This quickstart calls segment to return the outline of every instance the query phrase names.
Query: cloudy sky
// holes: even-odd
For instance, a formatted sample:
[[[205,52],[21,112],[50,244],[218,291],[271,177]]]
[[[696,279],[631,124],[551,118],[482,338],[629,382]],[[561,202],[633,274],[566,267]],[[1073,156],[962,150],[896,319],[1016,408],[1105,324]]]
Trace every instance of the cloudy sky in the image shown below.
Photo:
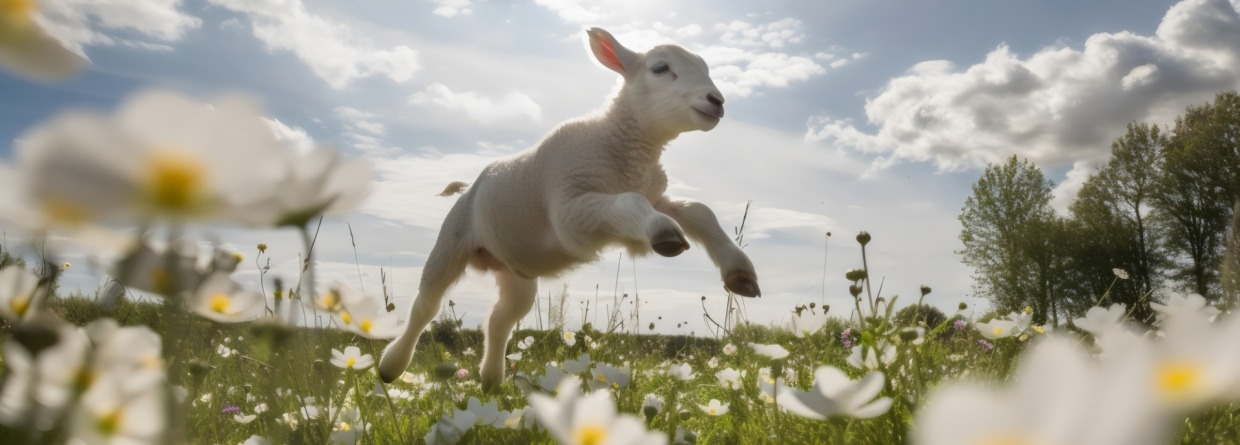
[[[488,162],[526,149],[562,120],[599,111],[617,87],[617,76],[593,63],[582,42],[585,27],[603,26],[634,51],[673,41],[703,56],[727,101],[727,117],[713,132],[684,134],[663,154],[673,195],[702,201],[714,209],[728,232],[740,225],[747,202],[752,202],[744,229],[746,249],[756,266],[765,296],[746,305],[754,322],[782,322],[795,304],[826,301],[840,317],[851,306],[843,271],[861,265],[855,234],[864,229],[872,233],[870,264],[886,295],[900,294],[907,305],[923,283],[935,289],[927,301],[948,310],[963,301],[981,310],[986,303],[970,295],[970,271],[958,261],[958,214],[982,166],[1014,154],[1031,159],[1057,184],[1056,205],[1063,208],[1127,123],[1136,120],[1168,124],[1184,107],[1240,85],[1240,0],[946,1],[912,2],[857,0],[738,2],[695,0],[536,0],[530,3],[463,0],[334,2],[311,0],[43,0],[39,20],[58,38],[94,64],[67,82],[34,83],[0,72],[0,140],[9,141],[68,106],[109,110],[135,89],[173,87],[207,101],[223,93],[242,91],[260,99],[276,131],[294,148],[326,143],[375,162],[375,192],[360,211],[325,221],[317,247],[320,278],[379,292],[381,267],[404,312],[451,199],[433,196],[451,181],[471,181]],[[568,288],[571,326],[578,324],[583,301],[609,303],[616,292],[642,296],[642,325],[655,320],[660,332],[706,332],[701,301],[716,318],[723,313],[724,296],[717,273],[700,247],[674,259],[621,257],[618,250],[563,277],[541,281],[541,296]],[[268,242],[273,275],[295,280],[299,247],[292,232],[219,229],[210,233],[254,260],[256,242]],[[470,327],[479,323],[496,296],[491,278],[471,272],[449,295]],[[101,272],[85,257],[66,254],[76,264],[63,287],[93,292]],[[239,271],[241,281],[259,282],[253,263]],[[0,156],[10,157],[12,144],[0,143]]]

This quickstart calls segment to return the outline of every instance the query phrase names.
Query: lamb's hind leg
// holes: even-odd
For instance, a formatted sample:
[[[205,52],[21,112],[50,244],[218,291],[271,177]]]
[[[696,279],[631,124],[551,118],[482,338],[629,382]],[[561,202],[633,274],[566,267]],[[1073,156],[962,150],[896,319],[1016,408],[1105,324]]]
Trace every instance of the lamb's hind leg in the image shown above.
[[[485,351],[481,368],[481,380],[484,391],[493,391],[503,382],[506,347],[514,327],[532,308],[537,290],[537,280],[518,277],[511,270],[502,269],[495,272],[501,296],[490,314],[486,331]]]
[[[401,375],[410,363],[417,342],[424,329],[440,310],[442,297],[447,290],[463,273],[471,249],[464,231],[468,221],[465,214],[463,201],[459,203],[451,210],[424,266],[418,293],[411,307],[405,331],[385,348],[378,365],[378,372],[382,381],[390,383]]]

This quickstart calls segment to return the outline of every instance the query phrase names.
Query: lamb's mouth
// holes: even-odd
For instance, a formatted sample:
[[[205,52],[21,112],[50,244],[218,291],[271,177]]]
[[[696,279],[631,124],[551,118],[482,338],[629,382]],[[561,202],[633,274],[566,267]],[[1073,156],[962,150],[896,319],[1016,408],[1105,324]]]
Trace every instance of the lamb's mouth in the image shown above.
[[[717,113],[708,112],[694,107],[694,111],[698,113],[704,117],[713,120],[719,120],[723,118],[724,112],[722,108],[718,108]]]

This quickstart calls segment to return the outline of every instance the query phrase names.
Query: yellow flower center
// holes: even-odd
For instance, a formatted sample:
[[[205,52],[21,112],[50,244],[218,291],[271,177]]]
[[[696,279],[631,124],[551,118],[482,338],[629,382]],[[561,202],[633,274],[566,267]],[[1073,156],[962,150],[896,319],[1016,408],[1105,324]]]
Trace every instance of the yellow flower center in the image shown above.
[[[994,335],[997,336],[1002,335],[1003,331],[1003,328],[999,327],[998,327],[993,330]]]
[[[242,253],[238,252],[234,252],[233,251],[232,256],[236,262],[240,263],[240,262],[244,261],[244,256]]]
[[[369,333],[373,327],[373,322],[370,320],[362,320],[358,325],[359,329],[365,333]]]
[[[152,156],[149,162],[147,172],[147,193],[148,203],[157,211],[172,213],[192,214],[202,206],[206,179],[203,165],[197,158],[186,154],[171,152],[161,152]]]
[[[607,382],[607,377],[603,374],[601,373],[597,375],[596,379],[600,382],[605,383]]]
[[[0,0],[0,11],[5,19],[23,19],[31,17],[37,9],[37,0]]]
[[[711,407],[708,409],[708,413],[711,415],[715,415],[718,413],[717,408],[713,407]]]
[[[1201,385],[1204,371],[1200,365],[1186,361],[1172,361],[1163,364],[1156,369],[1157,388],[1164,397],[1171,399],[1179,399],[1190,395],[1198,390]]]
[[[122,418],[120,409],[116,409],[106,414],[99,419],[97,425],[98,430],[106,436],[112,436],[118,433]]]
[[[346,361],[346,368],[353,368],[356,362],[356,358],[352,357],[348,357]]]
[[[70,225],[78,225],[90,220],[92,216],[88,210],[77,204],[67,199],[56,197],[46,197],[41,201],[40,205],[42,212],[51,222]],[[2,2],[7,0],[0,0]]]
[[[320,298],[320,303],[321,307],[328,309],[332,309],[339,305],[340,300],[338,294],[334,291],[329,291]]]
[[[340,315],[342,322],[346,325],[350,325],[352,322],[352,317],[350,313],[346,311],[341,311]]]
[[[512,417],[505,420],[505,425],[508,427],[512,427],[516,425],[519,420],[520,419],[516,417]]]
[[[607,436],[605,428],[596,424],[586,424],[578,427],[573,436],[575,444],[582,445],[602,445],[606,440]]]
[[[164,361],[161,356],[155,355],[144,357],[141,361],[142,366],[148,369],[155,370],[164,369]]]
[[[1039,334],[1045,334],[1045,330],[1043,327],[1039,326],[1035,326],[1034,325],[1033,330]]]
[[[164,266],[157,266],[151,273],[151,284],[155,293],[167,294],[171,294],[173,290],[171,276],[170,272]]]
[[[32,298],[28,295],[20,295],[12,298],[9,303],[12,310],[17,316],[24,316],[25,312],[29,309]]]
[[[342,421],[339,426],[339,431],[343,432],[347,432],[351,430],[351,426],[346,422]]]
[[[209,307],[211,311],[221,314],[226,314],[229,308],[231,301],[229,297],[225,294],[219,293],[211,296],[209,303]]]

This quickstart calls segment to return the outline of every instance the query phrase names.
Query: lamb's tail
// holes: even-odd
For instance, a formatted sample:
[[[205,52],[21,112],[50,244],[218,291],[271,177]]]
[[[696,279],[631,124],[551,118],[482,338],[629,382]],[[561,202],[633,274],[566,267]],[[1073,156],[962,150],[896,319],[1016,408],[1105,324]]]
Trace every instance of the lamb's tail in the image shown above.
[[[459,181],[454,181],[447,185],[444,190],[437,195],[444,197],[451,196],[456,194],[463,193],[470,184],[465,182]]]

